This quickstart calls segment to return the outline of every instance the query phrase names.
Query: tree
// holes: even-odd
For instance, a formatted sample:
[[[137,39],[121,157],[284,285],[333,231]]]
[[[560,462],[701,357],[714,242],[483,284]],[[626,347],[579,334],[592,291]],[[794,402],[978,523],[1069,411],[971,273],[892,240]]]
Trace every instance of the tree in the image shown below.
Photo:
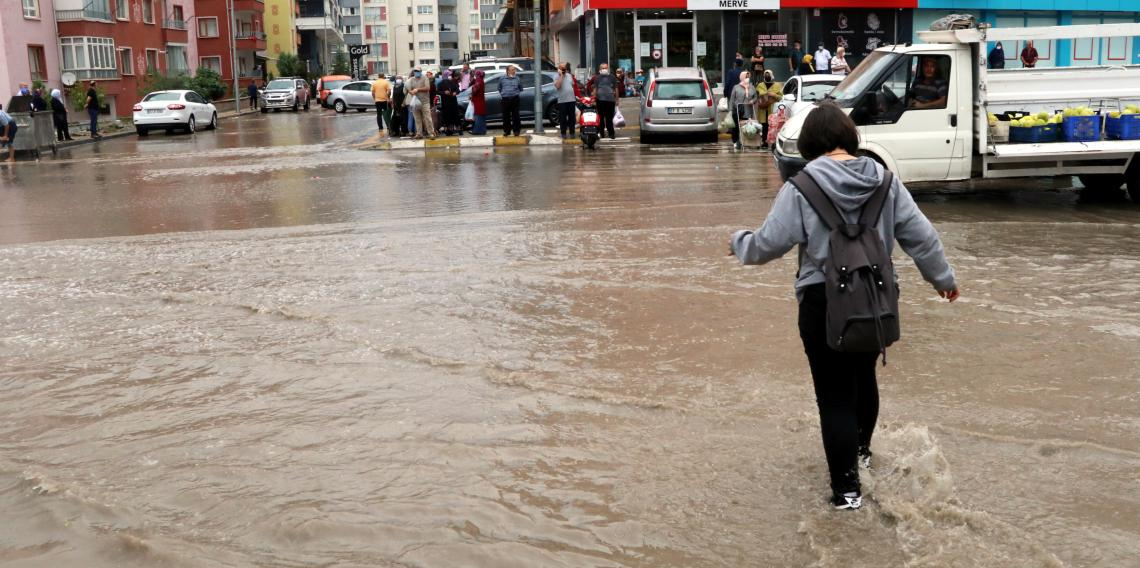
[[[347,75],[349,72],[349,65],[345,51],[339,50],[335,53],[332,70],[332,74],[337,75]]]
[[[194,77],[188,81],[188,88],[196,92],[203,97],[209,100],[219,100],[225,96],[227,88],[219,74],[213,70],[205,67],[199,67]]]
[[[303,64],[295,54],[283,53],[278,56],[277,63],[278,77],[298,77],[303,75],[305,71]]]
[[[154,70],[148,70],[144,76],[137,89],[137,94],[141,97],[155,91],[176,90],[189,89],[189,79],[185,74],[167,75]]]

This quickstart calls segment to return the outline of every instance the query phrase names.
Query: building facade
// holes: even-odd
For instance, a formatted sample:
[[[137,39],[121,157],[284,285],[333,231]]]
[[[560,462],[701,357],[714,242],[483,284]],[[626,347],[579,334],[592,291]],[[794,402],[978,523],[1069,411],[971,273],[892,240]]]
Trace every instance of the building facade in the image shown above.
[[[264,79],[266,72],[264,52],[267,46],[267,38],[264,29],[264,3],[260,0],[195,0],[196,15],[193,32],[198,46],[197,61],[198,65],[219,73],[227,86],[232,86],[235,77],[234,60],[235,51],[237,63],[236,76],[241,86],[247,85],[250,81]],[[227,1],[232,2],[232,14],[228,14],[229,8]]]
[[[297,0],[299,9],[296,24],[300,40],[298,46],[298,57],[307,64],[310,73],[328,74],[331,70],[335,54],[346,49],[340,0]]]
[[[296,20],[299,14],[299,6],[296,0],[265,0],[263,19],[266,36],[265,63],[267,75],[279,76],[279,72],[276,65],[278,57],[282,54],[291,54],[296,55],[300,41],[299,33],[296,28]]]
[[[21,0],[17,2],[0,2],[0,103],[7,104],[9,97],[16,93],[21,83],[31,84],[35,81],[42,81],[47,89],[62,88],[60,81],[59,56],[55,19],[55,8],[53,0]]]

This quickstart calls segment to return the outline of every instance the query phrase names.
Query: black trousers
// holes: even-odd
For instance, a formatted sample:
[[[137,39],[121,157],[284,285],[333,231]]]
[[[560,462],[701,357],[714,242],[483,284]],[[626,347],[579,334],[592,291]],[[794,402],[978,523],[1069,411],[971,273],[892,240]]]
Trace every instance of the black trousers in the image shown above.
[[[393,136],[400,136],[408,133],[406,108],[399,104],[392,103],[391,116],[391,121],[389,124],[389,134]]]
[[[57,114],[53,114],[53,123],[56,131],[57,141],[71,140],[68,123],[66,115]]]
[[[504,135],[511,135],[512,133],[516,136],[520,135],[521,127],[521,121],[519,111],[519,97],[510,97],[501,99],[502,111],[503,129]]]
[[[826,297],[823,283],[807,287],[799,307],[799,330],[811,371],[820,417],[822,438],[833,492],[842,493],[860,490],[857,460],[859,448],[869,448],[878,416],[879,402],[875,370],[878,353],[845,353],[834,351],[826,343]]]
[[[568,131],[570,136],[574,136],[575,132],[576,116],[576,102],[565,102],[563,103],[558,103],[559,107],[559,119],[560,131],[562,135],[566,135]]]
[[[616,102],[612,101],[606,101],[596,100],[597,108],[602,122],[599,134],[603,136],[608,135],[611,139],[615,138],[614,117],[615,116]]]

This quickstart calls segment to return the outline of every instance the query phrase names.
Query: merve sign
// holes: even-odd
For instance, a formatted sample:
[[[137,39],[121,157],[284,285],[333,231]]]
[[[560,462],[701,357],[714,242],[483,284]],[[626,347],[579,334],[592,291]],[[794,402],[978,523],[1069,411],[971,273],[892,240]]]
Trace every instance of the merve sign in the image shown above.
[[[775,10],[779,9],[779,0],[687,0],[687,10]]]

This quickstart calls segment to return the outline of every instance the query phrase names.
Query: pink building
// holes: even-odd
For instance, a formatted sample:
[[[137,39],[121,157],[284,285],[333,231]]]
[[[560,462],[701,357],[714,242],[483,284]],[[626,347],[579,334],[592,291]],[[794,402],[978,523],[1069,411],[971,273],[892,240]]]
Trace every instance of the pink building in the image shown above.
[[[0,104],[6,104],[8,100],[18,89],[20,83],[31,84],[33,80],[42,80],[47,86],[46,98],[52,88],[62,88],[60,83],[59,52],[56,28],[54,0],[1,0],[0,5]]]

